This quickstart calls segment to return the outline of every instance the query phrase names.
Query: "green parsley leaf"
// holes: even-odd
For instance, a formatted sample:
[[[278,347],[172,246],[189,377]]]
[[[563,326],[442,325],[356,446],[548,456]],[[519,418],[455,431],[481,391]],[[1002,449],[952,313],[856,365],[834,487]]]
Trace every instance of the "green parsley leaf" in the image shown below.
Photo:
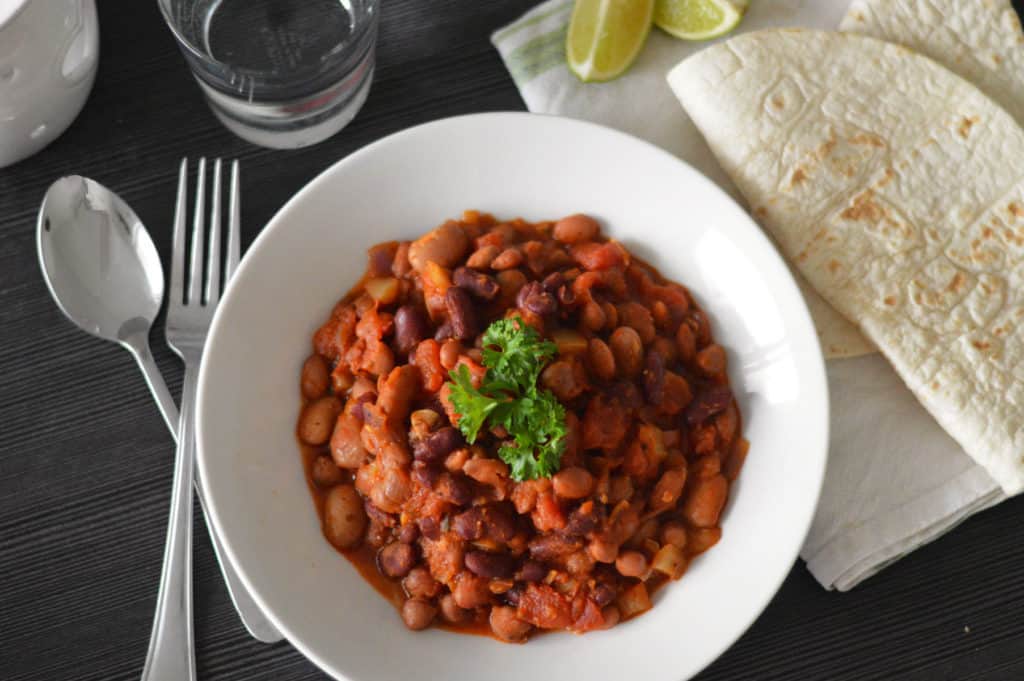
[[[468,442],[474,443],[485,425],[504,427],[511,439],[500,445],[498,456],[509,465],[512,478],[519,481],[551,476],[558,470],[565,447],[566,428],[564,408],[551,391],[537,389],[537,381],[546,363],[557,355],[557,345],[545,340],[519,317],[493,322],[484,334],[483,363],[487,371],[480,389],[473,387],[469,369],[463,364],[450,372],[451,386],[450,401],[460,416],[458,425]]]

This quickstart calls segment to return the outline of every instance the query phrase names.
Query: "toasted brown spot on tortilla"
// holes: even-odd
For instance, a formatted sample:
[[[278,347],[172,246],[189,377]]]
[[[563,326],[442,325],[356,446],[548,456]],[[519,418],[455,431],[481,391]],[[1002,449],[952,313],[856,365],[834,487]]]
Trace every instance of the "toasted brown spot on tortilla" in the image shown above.
[[[837,260],[833,259],[828,262],[827,267],[830,272],[834,274],[841,268],[841,264]]]
[[[991,227],[985,226],[982,231],[982,238],[989,239],[993,237],[994,233]]]
[[[1016,217],[1024,217],[1024,206],[1021,206],[1021,204],[1015,201],[1012,201],[1008,204],[1007,209],[1010,214]]]
[[[947,288],[948,291],[956,293],[962,290],[966,283],[966,276],[961,272],[957,272],[952,279]]]
[[[781,94],[777,94],[772,97],[771,102],[772,106],[777,109],[780,110],[784,109],[785,105],[785,101]]]
[[[865,145],[883,148],[887,145],[885,143],[881,138],[876,135],[865,133],[858,133],[849,139],[851,143],[857,145]]]
[[[962,137],[967,138],[973,125],[979,121],[979,116],[972,116],[970,117],[964,117],[960,123],[958,130],[959,133]]]
[[[858,11],[853,14],[855,20],[862,22],[864,22],[866,19],[865,15],[862,12]]]
[[[1003,60],[1001,56],[997,54],[993,54],[992,57],[993,62],[997,65],[1001,64]]]
[[[831,155],[838,141],[836,136],[834,130],[830,130],[829,139],[822,143],[817,152],[818,157],[824,159]]]
[[[932,389],[936,391],[940,389],[940,385],[937,381],[933,381],[931,384]]]
[[[840,214],[841,218],[848,220],[859,221],[864,220],[873,222],[877,222],[886,216],[884,208],[874,201],[874,192],[869,189],[854,197],[852,205],[848,207]]]
[[[893,306],[896,304],[896,300],[894,296],[886,296],[883,300],[884,304],[888,306]]]
[[[763,218],[767,216],[768,212],[766,206],[756,206],[753,212],[756,217]]]
[[[991,347],[989,343],[985,341],[974,340],[970,342],[976,349],[984,351]]]
[[[791,186],[795,186],[807,179],[807,177],[803,169],[799,167],[793,172],[791,179]]]
[[[881,188],[888,184],[895,176],[895,171],[891,166],[885,168],[883,176],[877,183],[877,187]]]
[[[995,327],[997,328],[993,329],[993,334],[997,336],[1001,336],[1005,334],[1006,332],[1004,328],[1002,327]]]
[[[991,294],[995,291],[987,284],[982,282],[981,287],[986,294]]]

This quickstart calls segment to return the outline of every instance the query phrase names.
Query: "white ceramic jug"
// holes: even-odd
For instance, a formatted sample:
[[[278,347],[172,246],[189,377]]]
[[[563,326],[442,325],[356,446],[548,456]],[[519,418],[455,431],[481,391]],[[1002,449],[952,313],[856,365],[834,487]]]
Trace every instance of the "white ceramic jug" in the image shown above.
[[[98,25],[94,0],[0,0],[0,168],[16,162],[42,149],[65,130],[81,110],[94,81],[98,59]]]

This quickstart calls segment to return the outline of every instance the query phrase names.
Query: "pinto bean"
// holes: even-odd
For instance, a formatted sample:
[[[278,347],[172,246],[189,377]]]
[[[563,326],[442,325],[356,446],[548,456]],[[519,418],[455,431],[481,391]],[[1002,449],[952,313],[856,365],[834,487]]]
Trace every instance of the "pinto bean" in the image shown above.
[[[501,251],[500,247],[493,244],[489,244],[480,248],[470,255],[466,262],[467,266],[476,269],[482,269],[489,268],[491,264]]]
[[[593,489],[594,479],[589,471],[581,467],[570,467],[562,470],[554,475],[552,481],[554,490],[557,495],[566,499],[578,499],[588,496]]]
[[[428,569],[421,566],[413,568],[404,579],[402,583],[405,591],[410,597],[433,598],[441,591],[441,584],[433,577]]]
[[[311,445],[323,445],[330,439],[338,415],[342,410],[342,404],[336,397],[326,396],[307,404],[301,413],[297,430],[299,438],[305,443]]]
[[[460,624],[468,620],[473,615],[472,611],[461,607],[458,605],[453,595],[449,593],[442,596],[439,602],[441,616],[443,620],[451,624]]]
[[[683,515],[691,525],[700,528],[709,528],[717,525],[723,507],[726,501],[728,492],[728,484],[723,475],[717,474],[707,478],[698,479],[688,493],[683,506]]]
[[[300,386],[303,396],[310,400],[318,399],[326,393],[328,388],[330,371],[326,359],[320,355],[314,353],[305,360],[301,372]]]
[[[681,550],[686,549],[687,539],[687,534],[686,527],[681,523],[677,521],[669,521],[661,527],[660,534],[661,544],[664,545],[670,544]]]
[[[502,460],[487,458],[476,458],[466,461],[462,469],[466,475],[480,483],[500,490],[504,490],[509,480],[509,467]]]
[[[359,495],[351,485],[342,484],[331,488],[325,499],[323,517],[323,528],[325,536],[336,547],[340,549],[347,549],[355,547],[362,541],[367,525],[367,518],[362,501]]]
[[[642,376],[644,390],[647,400],[655,406],[661,405],[665,395],[665,360],[661,353],[652,348],[647,352]]]
[[[391,370],[386,379],[382,382],[377,404],[382,410],[391,422],[399,422],[408,416],[411,402],[418,391],[420,383],[420,372],[415,365],[402,365]]]
[[[609,340],[609,346],[614,356],[617,369],[620,375],[627,378],[631,378],[637,375],[640,371],[643,360],[643,346],[640,336],[633,328],[626,326],[620,326],[612,334]]]
[[[604,327],[607,320],[604,311],[599,303],[592,300],[585,303],[581,311],[581,323],[588,329],[592,331],[597,331]]]
[[[467,478],[459,474],[446,473],[441,473],[434,491],[442,499],[458,506],[466,506],[472,502],[474,495],[473,489]]]
[[[727,360],[724,349],[719,345],[715,344],[711,344],[699,351],[696,356],[696,362],[698,366],[705,375],[712,377],[720,376],[725,372]]]
[[[467,267],[459,267],[453,273],[453,283],[457,286],[464,288],[475,297],[487,301],[493,300],[500,293],[500,286],[494,278],[486,274]]]
[[[678,328],[676,334],[676,343],[679,354],[679,358],[684,362],[690,363],[695,359],[697,350],[697,341],[696,336],[692,328],[688,324],[682,323]]]
[[[448,321],[452,329],[452,337],[462,340],[472,339],[477,334],[477,316],[468,292],[463,287],[453,286],[446,291],[445,302],[448,314]]]
[[[465,564],[470,571],[479,576],[490,579],[510,579],[515,573],[515,561],[510,555],[481,551],[468,551],[465,556]]]
[[[642,552],[630,550],[622,552],[615,560],[616,570],[625,577],[635,577],[639,578],[646,574],[648,567],[648,562],[646,557]]]
[[[383,547],[377,555],[378,565],[382,573],[391,578],[400,578],[406,576],[415,565],[416,557],[415,551],[411,545],[398,542],[393,542]]]
[[[661,511],[673,507],[681,496],[687,477],[687,472],[685,468],[668,470],[664,472],[652,490],[650,500],[650,511]]]
[[[550,390],[560,399],[564,401],[569,401],[581,394],[586,386],[583,382],[583,378],[576,369],[574,363],[566,360],[558,360],[546,366],[541,375],[541,384]]]
[[[603,583],[599,583],[594,586],[592,593],[592,597],[595,603],[600,607],[606,606],[614,600],[616,594],[614,588],[607,584]]]
[[[468,571],[464,571],[456,575],[452,593],[456,603],[460,608],[472,609],[486,605],[490,602],[491,594],[489,587],[489,580],[478,576]]]
[[[401,614],[403,621],[410,630],[421,630],[427,628],[433,621],[437,613],[437,608],[424,598],[410,598],[403,603]]]
[[[631,301],[618,305],[619,321],[621,325],[633,328],[638,334],[645,345],[650,343],[656,338],[656,330],[651,313],[644,305]]]
[[[333,461],[338,467],[349,469],[356,469],[366,461],[368,455],[361,438],[362,422],[354,414],[347,410],[338,416],[330,441],[330,450]]]
[[[327,488],[337,484],[344,480],[344,475],[339,467],[333,462],[329,456],[318,456],[313,462],[311,468],[311,476],[315,484],[322,488]]]
[[[490,265],[492,269],[499,270],[505,270],[515,268],[522,264],[524,257],[522,252],[519,248],[511,247],[505,249],[493,259]]]
[[[501,288],[501,304],[507,306],[512,305],[515,301],[518,293],[527,281],[525,274],[518,270],[505,270],[497,273],[496,278]]]
[[[470,246],[469,239],[464,230],[454,223],[450,222],[442,225],[413,242],[409,247],[408,258],[413,268],[418,272],[422,272],[428,262],[433,262],[439,266],[449,268],[456,264],[464,255]]]
[[[616,370],[615,357],[608,345],[601,338],[593,337],[588,341],[588,352],[587,357],[590,370],[595,376],[601,380],[608,381],[614,378]]]
[[[596,220],[584,214],[575,214],[563,218],[555,223],[553,234],[554,238],[562,243],[573,244],[592,240],[600,233],[600,227]]]
[[[499,639],[508,642],[523,642],[532,628],[532,624],[519,619],[516,608],[505,606],[496,606],[490,611],[489,622],[492,630]]]

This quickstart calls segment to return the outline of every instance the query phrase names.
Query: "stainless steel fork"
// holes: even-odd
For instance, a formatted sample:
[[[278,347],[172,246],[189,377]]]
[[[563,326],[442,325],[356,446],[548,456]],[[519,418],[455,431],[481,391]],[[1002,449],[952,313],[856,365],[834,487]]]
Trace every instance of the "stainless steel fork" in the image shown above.
[[[192,485],[195,461],[194,405],[201,354],[221,289],[221,160],[214,162],[208,245],[204,218],[205,208],[206,160],[201,158],[198,169],[190,257],[186,268],[186,205],[187,159],[181,163],[174,224],[172,260],[166,330],[167,344],[184,360],[185,372],[182,393],[177,450],[168,529],[162,574],[150,644],[142,677],[143,681],[195,681],[195,667],[192,604]],[[227,255],[224,265],[227,281],[239,259],[239,227],[237,199],[238,161],[232,168],[232,188]]]

